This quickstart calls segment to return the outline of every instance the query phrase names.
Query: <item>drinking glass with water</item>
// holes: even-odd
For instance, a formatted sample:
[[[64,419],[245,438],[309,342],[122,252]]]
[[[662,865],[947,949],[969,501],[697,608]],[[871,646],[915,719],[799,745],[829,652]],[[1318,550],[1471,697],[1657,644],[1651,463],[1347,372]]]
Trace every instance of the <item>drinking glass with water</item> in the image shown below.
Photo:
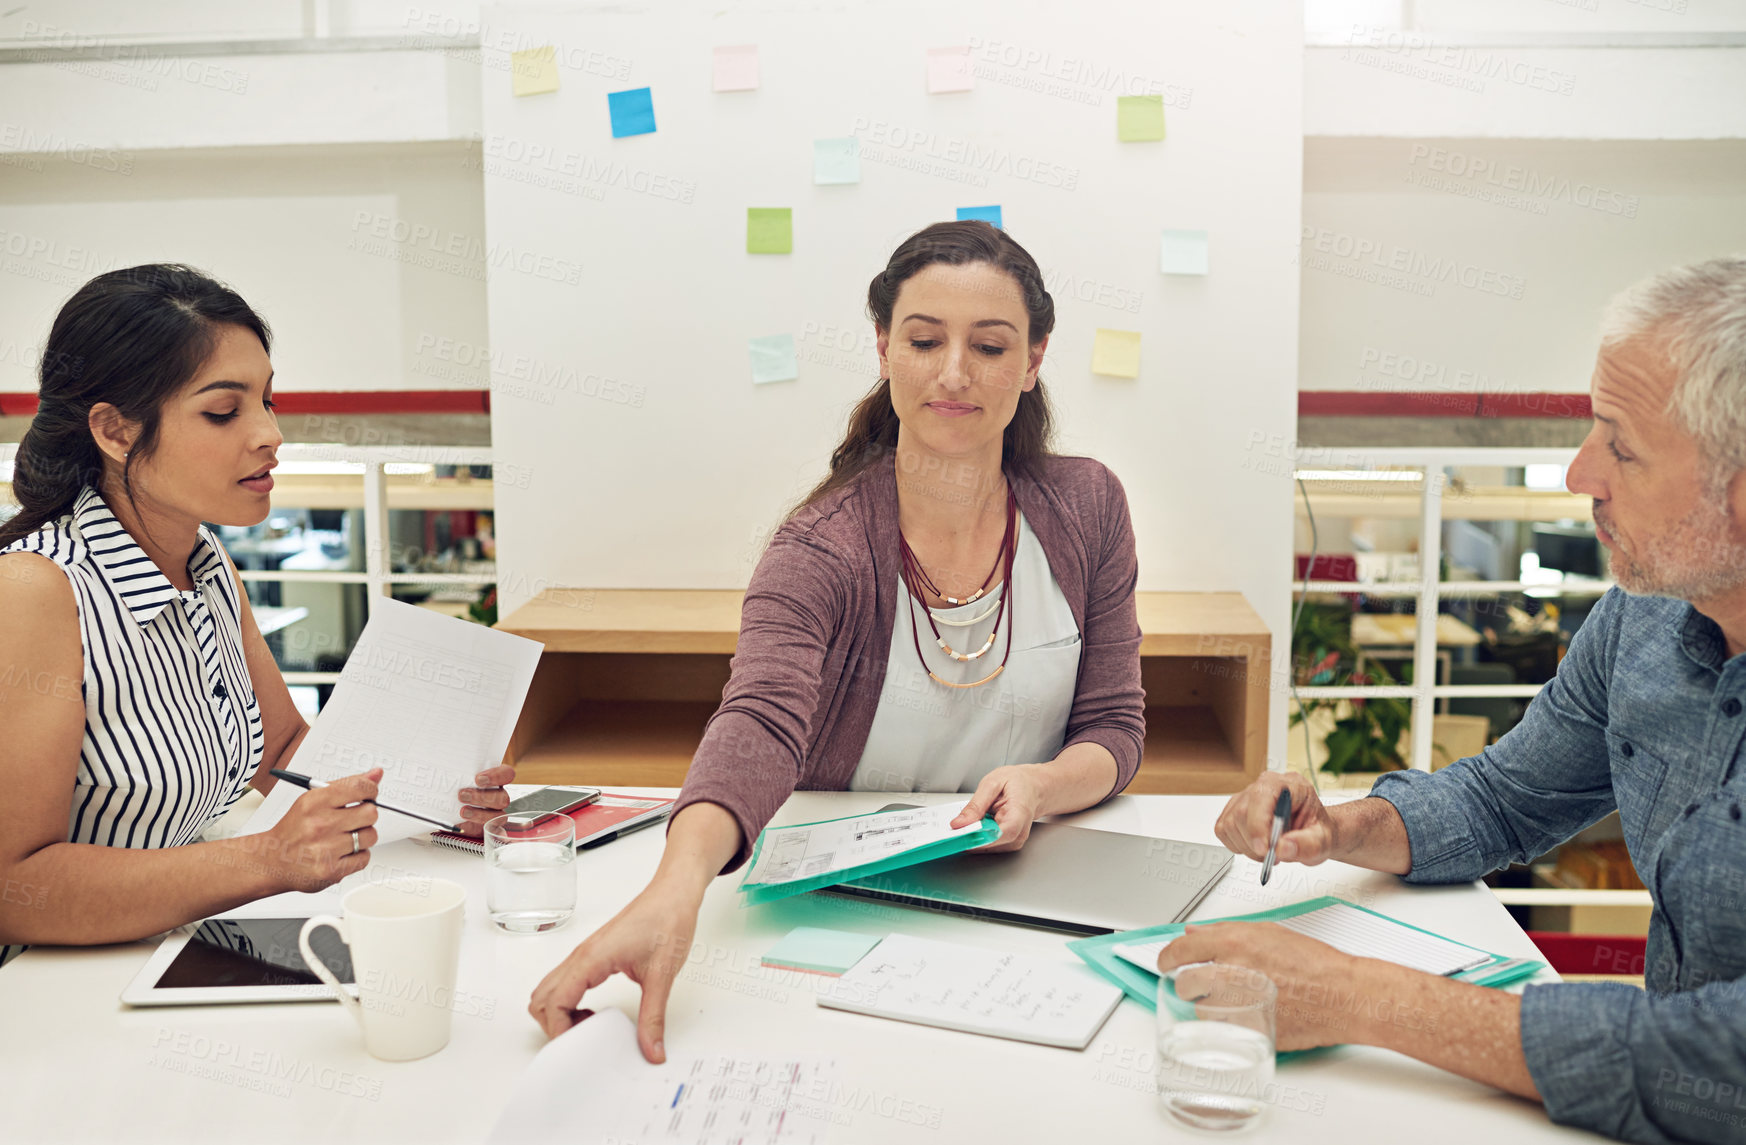
[[[1275,1068],[1276,1020],[1276,986],[1267,976],[1248,968],[1215,963],[1186,964],[1159,977],[1157,1013],[1157,1089],[1163,1109],[1179,1123],[1202,1129],[1236,1130],[1258,1122],[1271,1094]]]
[[[563,813],[532,816],[501,815],[485,823],[483,837],[488,873],[488,915],[499,929],[514,933],[538,933],[565,925],[575,911],[576,885],[573,819]]]

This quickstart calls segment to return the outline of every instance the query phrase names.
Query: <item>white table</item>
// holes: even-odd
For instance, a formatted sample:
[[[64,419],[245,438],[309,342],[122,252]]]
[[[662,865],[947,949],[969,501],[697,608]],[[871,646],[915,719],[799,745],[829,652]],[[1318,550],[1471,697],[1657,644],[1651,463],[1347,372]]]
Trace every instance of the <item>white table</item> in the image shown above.
[[[568,927],[542,936],[496,934],[483,914],[483,863],[474,855],[411,840],[378,850],[372,868],[380,878],[394,868],[457,880],[470,890],[452,1041],[442,1052],[414,1063],[384,1063],[365,1054],[352,1019],[331,1003],[131,1010],[116,1000],[150,953],[150,944],[34,949],[0,971],[0,1089],[6,1096],[0,1141],[336,1142],[482,1142],[519,1073],[546,1040],[524,1009],[531,990],[551,966],[641,889],[659,857],[663,832],[655,827],[578,856],[579,911]],[[843,1083],[833,1142],[1137,1142],[1196,1137],[1163,1119],[1150,1090],[1153,1016],[1125,999],[1087,1050],[1077,1053],[816,1008],[813,976],[760,968],[758,958],[794,925],[816,925],[877,934],[898,930],[981,945],[1071,956],[1057,933],[819,895],[747,909],[738,904],[737,876],[717,880],[703,906],[691,959],[672,992],[666,1036],[669,1057],[796,1048],[836,1058]],[[1416,1145],[1597,1138],[1552,1126],[1538,1107],[1387,1052],[1349,1046],[1287,1064],[1279,1070],[1280,1102],[1252,1140],[1290,1142],[1412,1141]],[[1277,868],[1268,888],[1258,885],[1257,865],[1242,858],[1195,912],[1201,919],[1248,912],[1332,893],[1502,954],[1535,955],[1527,938],[1482,885],[1410,889],[1393,877],[1343,866]],[[1131,796],[1071,818],[1085,826],[1206,842],[1223,796]],[[871,793],[797,793],[777,821],[797,822],[874,809],[890,797]],[[253,905],[257,915],[332,909],[332,890],[321,896],[288,895]],[[620,977],[589,995],[588,1005],[637,1011],[638,989]],[[589,1103],[612,1101],[577,1078],[577,1124],[586,1126]]]

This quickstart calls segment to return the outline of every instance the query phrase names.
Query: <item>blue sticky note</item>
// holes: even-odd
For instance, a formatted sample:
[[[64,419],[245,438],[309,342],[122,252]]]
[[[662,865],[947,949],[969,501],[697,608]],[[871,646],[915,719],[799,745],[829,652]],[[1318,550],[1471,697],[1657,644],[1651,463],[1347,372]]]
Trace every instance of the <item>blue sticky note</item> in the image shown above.
[[[1166,230],[1162,232],[1161,255],[1161,272],[1167,274],[1204,276],[1208,274],[1208,233],[1202,230]]]
[[[1000,205],[988,205],[984,206],[958,207],[956,213],[957,220],[978,220],[987,221],[997,228],[1003,229],[1002,218],[1002,210]]]
[[[814,141],[814,182],[819,185],[840,184],[854,184],[860,181],[859,139],[852,136],[843,138],[821,139]]]
[[[748,346],[753,384],[793,380],[798,378],[796,344],[792,334],[781,334],[749,338]]]
[[[881,936],[860,934],[821,928],[799,927],[791,931],[761,959],[762,965],[838,976],[850,969],[882,940]]]
[[[617,138],[656,132],[656,127],[650,87],[608,93],[612,137]]]

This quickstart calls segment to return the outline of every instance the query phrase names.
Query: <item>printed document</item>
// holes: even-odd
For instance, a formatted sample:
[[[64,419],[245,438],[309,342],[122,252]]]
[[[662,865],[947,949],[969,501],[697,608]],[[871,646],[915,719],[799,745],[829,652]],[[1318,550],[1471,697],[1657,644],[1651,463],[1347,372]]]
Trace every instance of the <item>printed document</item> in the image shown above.
[[[330,782],[382,766],[378,800],[449,823],[459,821],[459,789],[472,785],[478,772],[501,763],[543,647],[540,643],[390,599],[377,601],[328,701],[285,769]],[[258,833],[274,826],[305,789],[279,781],[242,832]],[[380,844],[435,830],[431,824],[383,809],[376,824]]]

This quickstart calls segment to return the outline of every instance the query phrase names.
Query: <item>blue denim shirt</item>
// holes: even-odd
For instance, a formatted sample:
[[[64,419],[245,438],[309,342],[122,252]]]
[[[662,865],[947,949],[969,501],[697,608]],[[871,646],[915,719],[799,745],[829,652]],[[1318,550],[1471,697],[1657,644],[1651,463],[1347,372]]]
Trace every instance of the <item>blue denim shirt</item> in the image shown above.
[[[1631,858],[1655,902],[1647,943],[1646,991],[1615,982],[1530,985],[1523,995],[1520,1032],[1527,1064],[1551,1119],[1631,1141],[1746,1142],[1746,767],[1742,767],[1746,722],[1746,654],[1729,658],[1720,628],[1684,602],[1628,595],[1615,589],[1599,602],[1577,634],[1553,681],[1534,699],[1521,723],[1487,750],[1435,773],[1403,772],[1381,776],[1371,792],[1397,807],[1410,839],[1413,883],[1465,882],[1512,862],[1526,862],[1617,809]]]

